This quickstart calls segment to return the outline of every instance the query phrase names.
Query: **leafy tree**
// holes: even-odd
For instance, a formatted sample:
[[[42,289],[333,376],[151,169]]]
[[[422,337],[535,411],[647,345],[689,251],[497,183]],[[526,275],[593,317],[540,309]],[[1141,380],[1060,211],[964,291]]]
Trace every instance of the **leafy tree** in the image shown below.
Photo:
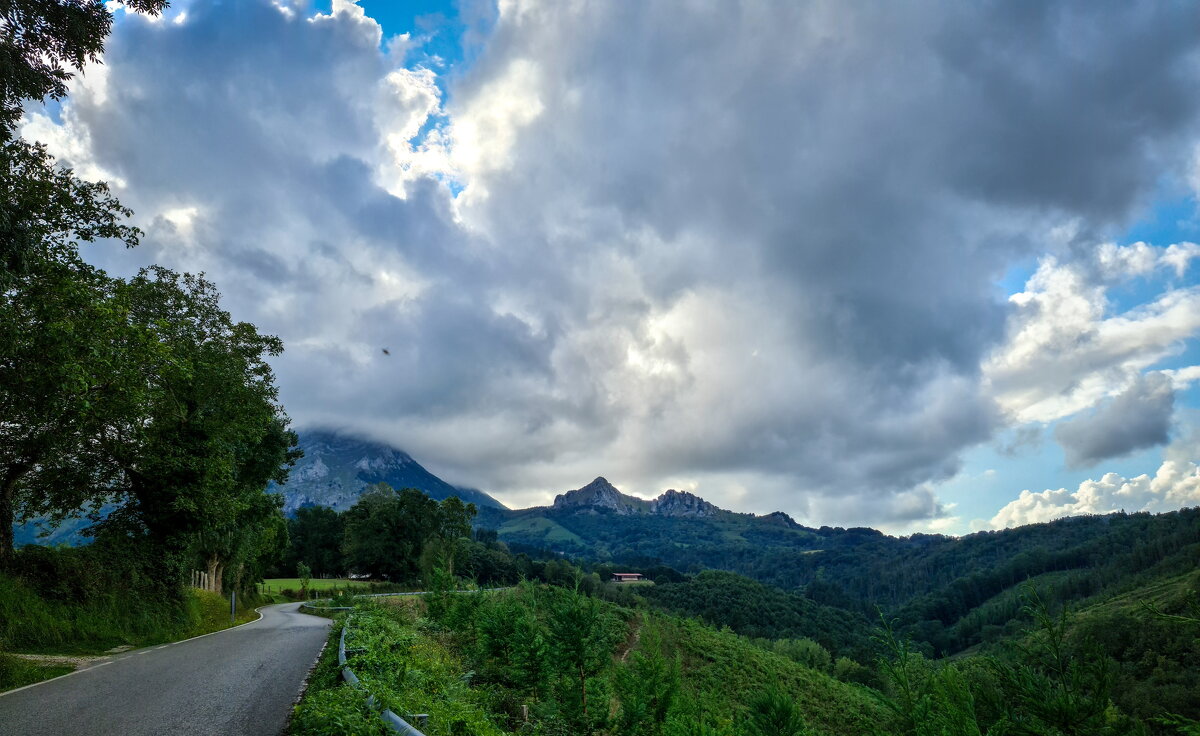
[[[615,627],[616,622],[597,599],[569,591],[558,590],[548,601],[547,622],[550,644],[560,675],[560,704],[566,717],[578,733],[590,733],[602,727],[607,717],[606,707],[602,696],[604,683],[596,677],[608,666],[612,647],[619,635]],[[600,702],[598,707],[589,703]]]
[[[468,503],[464,504],[459,498],[452,496],[443,500],[437,507],[436,519],[429,527],[419,561],[420,570],[428,580],[435,569],[439,567],[452,577],[461,569],[469,554],[470,549],[471,521],[477,510],[474,504]]]
[[[98,61],[104,47],[104,40],[111,30],[112,15],[109,5],[101,0],[2,0],[0,4],[0,70],[0,124],[7,138],[20,119],[24,100],[59,99],[67,94],[66,84],[73,75],[70,69],[81,70],[86,63]],[[124,5],[132,10],[157,15],[167,6],[166,0],[127,0]]]
[[[787,639],[776,641],[772,648],[777,652],[803,665],[822,672],[828,672],[833,664],[830,652],[818,643],[808,638],[799,639]]]
[[[408,488],[398,493],[384,482],[371,486],[345,514],[345,535],[344,550],[346,563],[351,570],[396,580],[416,580],[419,571],[418,562],[426,541],[442,528],[438,503],[419,490]]]
[[[285,482],[291,465],[299,455],[295,434],[287,429],[288,420],[277,400],[278,390],[267,358],[283,351],[279,338],[259,334],[253,325],[235,321],[220,306],[216,286],[200,277],[152,266],[130,282],[130,322],[151,339],[143,359],[135,365],[144,387],[133,422],[102,438],[101,445],[121,467],[121,479],[112,489],[124,504],[101,524],[102,528],[142,540],[157,550],[164,575],[176,574],[190,552],[199,553],[216,577],[243,554],[249,529],[276,525],[280,518],[278,502],[264,493],[268,481]]]
[[[300,563],[307,564],[315,576],[337,575],[345,571],[341,548],[345,529],[343,516],[329,507],[315,506],[298,509],[294,517],[288,520],[289,552],[284,564],[295,571]]]
[[[130,213],[111,197],[105,184],[81,182],[69,170],[57,168],[44,147],[27,143],[13,137],[26,101],[63,98],[67,92],[67,81],[87,63],[99,61],[112,21],[112,12],[103,0],[0,0],[0,287],[8,283],[12,274],[26,273],[45,254],[72,255],[76,242],[111,236],[135,245],[137,230],[120,224]],[[125,7],[156,15],[167,5],[166,0],[130,0]]]
[[[120,471],[100,446],[103,437],[131,419],[128,400],[141,389],[125,366],[138,351],[129,349],[131,335],[125,323],[119,283],[92,269],[47,263],[35,273],[25,276],[21,288],[0,291],[0,452],[0,565],[8,565],[13,553],[12,521],[37,513],[59,518],[73,513],[87,502],[102,503]]]
[[[112,238],[134,248],[139,242],[140,230],[123,223],[132,213],[113,196],[105,182],[87,182],[77,179],[71,170],[57,166],[43,145],[16,140],[0,144],[0,287],[15,288],[14,279],[37,269],[41,264],[54,263],[79,267],[78,249],[81,243]]]
[[[297,575],[300,581],[301,591],[303,597],[308,598],[308,589],[311,579],[312,571],[305,563],[301,562],[297,564]]]
[[[524,583],[517,595],[488,596],[477,612],[475,627],[474,659],[485,679],[531,694],[541,694],[545,688],[551,667],[549,646],[546,633],[536,614],[536,588]]]

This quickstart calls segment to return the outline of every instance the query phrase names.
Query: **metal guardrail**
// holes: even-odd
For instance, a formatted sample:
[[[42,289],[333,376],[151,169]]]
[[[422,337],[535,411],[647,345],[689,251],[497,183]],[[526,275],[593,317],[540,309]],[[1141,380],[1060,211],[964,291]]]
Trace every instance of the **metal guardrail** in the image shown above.
[[[343,625],[340,635],[338,657],[343,679],[353,687],[365,690],[360,680],[347,665],[347,661],[345,641],[346,633],[349,628],[349,619]],[[380,715],[384,723],[392,730],[405,736],[426,736],[418,730],[398,715],[389,709],[384,709]],[[375,707],[379,701],[367,690],[367,703],[369,707]],[[424,720],[423,715],[415,716]]]

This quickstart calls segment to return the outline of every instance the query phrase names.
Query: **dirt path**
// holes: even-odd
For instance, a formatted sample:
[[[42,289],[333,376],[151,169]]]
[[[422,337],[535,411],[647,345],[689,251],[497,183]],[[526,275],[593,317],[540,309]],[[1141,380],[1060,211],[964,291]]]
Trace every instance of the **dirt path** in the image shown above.
[[[636,647],[640,640],[640,633],[642,625],[642,618],[639,614],[634,621],[631,632],[623,646],[624,650],[620,657],[620,662],[625,662],[630,654]]]

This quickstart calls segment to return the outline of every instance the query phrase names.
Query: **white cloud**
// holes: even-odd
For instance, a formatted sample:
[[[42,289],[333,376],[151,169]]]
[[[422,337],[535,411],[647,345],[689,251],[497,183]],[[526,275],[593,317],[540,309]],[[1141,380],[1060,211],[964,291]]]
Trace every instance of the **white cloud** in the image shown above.
[[[1190,242],[1181,242],[1169,246],[1161,258],[1163,262],[1171,266],[1174,270],[1177,278],[1183,278],[1190,265],[1191,260],[1200,256],[1200,245]]]
[[[1009,337],[984,363],[984,375],[995,398],[1015,423],[1039,422],[1046,423],[1075,414],[1127,389],[1152,365],[1182,350],[1186,341],[1200,333],[1200,287],[1168,288],[1148,303],[1114,314],[1106,281],[1093,278],[1086,262],[1061,262],[1053,257],[1045,257],[1023,291],[1010,298],[1016,310],[1009,322]],[[1105,277],[1120,280],[1166,265],[1176,266],[1178,252],[1137,243],[1124,249],[1106,245],[1098,250],[1097,261]]]
[[[1098,480],[1085,480],[1073,491],[1063,488],[1038,492],[1022,491],[1019,498],[1005,505],[990,521],[991,528],[1003,528],[1048,521],[1067,516],[1085,514],[1105,514],[1123,510],[1130,512],[1144,511],[1161,512],[1200,505],[1200,468],[1193,462],[1167,459],[1163,462],[1153,476],[1143,475],[1127,479],[1115,473],[1107,473]]]
[[[1066,260],[1048,261],[1012,307],[994,293],[995,274],[1052,246],[1062,255],[1120,225],[1192,148],[1198,115],[1195,79],[1179,71],[1195,40],[1163,32],[1177,23],[1153,5],[1096,17],[1085,2],[1029,15],[1012,6],[928,2],[904,8],[817,2],[730,7],[704,3],[503,2],[470,67],[444,78],[403,61],[419,39],[390,39],[357,5],[338,0],[329,13],[307,18],[302,3],[192,1],[170,24],[126,16],[117,23],[101,75],[81,79],[59,123],[35,113],[26,128],[90,175],[118,178],[148,237],[135,252],[89,248],[98,263],[125,273],[149,261],[210,273],[237,315],[283,337],[289,350],[277,364],[285,403],[299,421],[352,427],[403,446],[436,471],[523,503],[605,475],[649,496],[685,481],[719,504],[764,511],[783,509],[816,524],[951,519],[931,485],[958,472],[961,453],[1004,425],[996,400],[1019,422],[1066,416],[1116,393],[1197,329],[1196,290],[1169,291],[1139,310],[1110,315],[1104,288],[1088,280],[1152,273],[1153,247],[1104,247],[1086,275]],[[1182,244],[1156,257],[1181,275],[1194,252]],[[1013,314],[1010,342],[980,370]]]

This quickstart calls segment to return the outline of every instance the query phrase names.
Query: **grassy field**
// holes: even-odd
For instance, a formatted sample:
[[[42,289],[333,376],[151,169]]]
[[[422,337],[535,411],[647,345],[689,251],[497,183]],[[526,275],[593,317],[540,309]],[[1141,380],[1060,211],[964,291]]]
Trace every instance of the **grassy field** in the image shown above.
[[[196,590],[192,591],[194,624],[182,638],[188,638],[220,630],[256,620],[259,616],[253,608],[238,606],[236,621],[231,622],[229,601],[218,594]]]
[[[540,538],[543,543],[551,544],[558,543],[568,543],[578,545],[584,545],[584,539],[552,520],[541,517],[527,517],[506,522],[499,528],[498,533],[502,538],[508,535],[515,535]]]
[[[420,587],[401,585],[391,583],[369,582],[345,579],[314,579],[309,580],[309,598],[327,598],[346,592],[360,594],[420,591]],[[299,600],[300,582],[299,578],[277,578],[265,580],[258,585],[261,597],[268,603],[285,603]],[[290,591],[287,596],[283,595],[283,591]]]
[[[314,579],[309,580],[309,590],[320,591],[335,589],[361,588],[365,591],[370,588],[370,584],[363,581],[357,581],[346,579]],[[266,593],[277,593],[284,589],[300,590],[301,586],[300,578],[277,578],[264,580],[262,584]]]

